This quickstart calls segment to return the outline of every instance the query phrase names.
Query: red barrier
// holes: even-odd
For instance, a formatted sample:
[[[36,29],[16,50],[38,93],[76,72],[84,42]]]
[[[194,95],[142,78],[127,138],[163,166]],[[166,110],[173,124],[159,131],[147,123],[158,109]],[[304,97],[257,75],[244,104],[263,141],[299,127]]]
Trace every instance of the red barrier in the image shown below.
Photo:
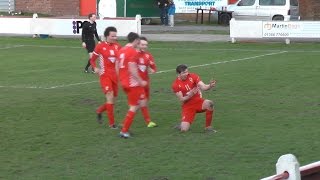
[[[304,180],[319,180],[320,178],[320,161],[314,163],[301,167],[300,168],[301,179]]]
[[[299,169],[301,177],[301,180],[320,180],[320,161],[313,163],[300,167]],[[275,175],[274,175],[263,179],[266,180],[284,180],[289,179],[290,175],[287,171],[286,171],[281,174]]]
[[[284,180],[289,178],[289,173],[287,172],[283,172],[283,173],[275,176],[270,180]]]
[[[97,6],[96,2],[97,4],[96,0],[80,0],[80,15],[83,16],[87,16],[91,13],[96,13],[96,4]]]

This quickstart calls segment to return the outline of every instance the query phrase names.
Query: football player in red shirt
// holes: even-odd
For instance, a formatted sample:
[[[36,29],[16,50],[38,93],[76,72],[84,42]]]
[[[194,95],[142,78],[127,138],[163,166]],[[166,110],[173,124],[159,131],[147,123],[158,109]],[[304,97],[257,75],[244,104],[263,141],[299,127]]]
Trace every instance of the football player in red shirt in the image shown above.
[[[141,101],[141,109],[144,119],[146,123],[148,128],[156,127],[157,125],[156,123],[152,122],[149,113],[148,107],[147,105],[150,98],[150,83],[149,72],[151,73],[155,73],[157,69],[156,70],[156,65],[154,61],[154,59],[151,53],[147,51],[148,46],[148,42],[147,38],[143,37],[140,37],[139,49],[138,66],[138,71],[140,76],[143,80],[147,82],[147,86],[144,87],[146,98],[144,101]]]
[[[145,91],[144,93],[144,88],[147,84],[147,82],[141,78],[138,72],[138,51],[136,48],[138,47],[140,40],[138,34],[132,32],[127,35],[129,43],[119,51],[119,56],[117,59],[116,68],[119,74],[120,83],[125,93],[126,93],[129,107],[129,109],[124,120],[122,129],[120,133],[120,137],[127,138],[131,137],[128,131],[133,121],[135,115],[140,106],[140,102],[146,98]]]
[[[191,124],[193,123],[196,113],[206,112],[206,116],[205,129],[207,131],[218,132],[213,129],[211,125],[213,117],[214,109],[214,105],[212,101],[207,99],[203,99],[202,96],[201,91],[205,91],[214,88],[217,81],[213,80],[208,84],[203,83],[198,75],[194,73],[189,73],[187,65],[181,64],[183,65],[178,65],[176,69],[177,77],[172,85],[172,89],[182,104],[182,114],[181,123],[179,127],[181,132],[185,132],[189,130]]]
[[[91,65],[96,73],[100,76],[100,83],[102,90],[105,95],[106,99],[106,103],[100,106],[96,111],[97,115],[97,120],[99,124],[103,124],[102,117],[102,112],[107,111],[107,115],[109,120],[109,124],[108,124],[111,129],[117,129],[114,118],[114,103],[116,98],[118,94],[118,84],[117,86],[118,81],[115,66],[116,59],[118,55],[118,51],[120,50],[121,46],[117,42],[117,29],[114,27],[107,27],[105,30],[104,35],[107,40],[97,45],[90,60]],[[100,56],[99,63],[99,67],[96,66],[96,59]]]

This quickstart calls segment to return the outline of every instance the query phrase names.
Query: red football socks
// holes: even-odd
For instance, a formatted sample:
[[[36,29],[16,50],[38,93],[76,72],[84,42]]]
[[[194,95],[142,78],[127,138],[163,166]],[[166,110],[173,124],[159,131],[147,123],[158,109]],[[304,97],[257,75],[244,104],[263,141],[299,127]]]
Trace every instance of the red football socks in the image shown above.
[[[144,119],[147,125],[151,120],[150,121],[150,116],[149,112],[148,107],[141,107],[141,109]]]
[[[115,121],[114,116],[114,106],[115,105],[111,104],[106,103],[105,106],[106,111],[107,109],[107,114],[109,121],[109,125],[111,125],[109,126],[114,125]]]
[[[208,127],[211,126],[212,121],[213,119],[213,115],[214,111],[207,110],[206,113],[206,126],[204,127]]]
[[[128,111],[124,121],[123,127],[121,131],[121,132],[125,133],[128,132],[129,129],[133,121],[135,114],[135,112],[129,111]]]
[[[96,111],[96,113],[100,114],[101,113],[105,111],[106,109],[106,105],[104,104],[100,106]]]

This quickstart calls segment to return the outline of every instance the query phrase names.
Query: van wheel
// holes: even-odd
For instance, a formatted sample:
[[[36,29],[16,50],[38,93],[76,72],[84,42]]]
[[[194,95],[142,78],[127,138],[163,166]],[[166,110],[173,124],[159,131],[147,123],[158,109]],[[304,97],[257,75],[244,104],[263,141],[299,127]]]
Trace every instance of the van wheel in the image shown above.
[[[144,18],[141,20],[141,24],[144,25],[150,25],[152,20],[150,19],[152,18]]]
[[[219,24],[226,25],[226,26],[229,25],[231,18],[231,17],[228,13],[224,13],[220,15],[219,18]]]
[[[275,21],[284,21],[284,17],[282,16],[274,16],[272,20]]]

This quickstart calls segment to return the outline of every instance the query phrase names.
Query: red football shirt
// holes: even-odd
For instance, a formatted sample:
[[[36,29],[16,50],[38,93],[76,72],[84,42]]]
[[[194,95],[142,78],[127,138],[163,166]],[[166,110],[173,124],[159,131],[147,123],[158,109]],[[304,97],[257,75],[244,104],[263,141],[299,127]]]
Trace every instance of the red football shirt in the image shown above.
[[[97,67],[95,62],[98,57],[100,57],[99,61],[99,65],[101,69],[100,74],[100,76],[106,76],[110,78],[115,81],[117,81],[117,77],[115,67],[115,62],[118,55],[118,51],[119,51],[121,47],[120,44],[116,43],[114,43],[102,42],[96,46],[91,59],[90,58],[90,63],[93,68]]]
[[[174,93],[181,92],[182,92],[183,97],[187,95],[188,92],[194,88],[196,88],[198,83],[202,80],[200,78],[197,74],[191,73],[189,73],[186,79],[187,80],[181,80],[180,78],[176,78],[172,85],[172,89]],[[198,92],[188,100],[189,101],[184,102],[182,106],[185,106],[194,104],[198,99],[202,98],[202,95],[200,90],[198,90]]]
[[[128,65],[130,64],[128,63],[135,63],[137,66],[138,62],[138,51],[135,49],[130,45],[127,45],[121,49],[120,50],[118,53],[119,55],[117,59],[119,68],[119,77],[121,85],[125,88],[134,87],[138,87],[139,85],[138,81],[130,74]]]
[[[146,81],[150,80],[149,79],[148,69],[149,67],[155,71],[156,71],[156,67],[153,56],[148,52],[142,51],[139,52],[138,61],[138,66],[139,74],[142,79]]]

